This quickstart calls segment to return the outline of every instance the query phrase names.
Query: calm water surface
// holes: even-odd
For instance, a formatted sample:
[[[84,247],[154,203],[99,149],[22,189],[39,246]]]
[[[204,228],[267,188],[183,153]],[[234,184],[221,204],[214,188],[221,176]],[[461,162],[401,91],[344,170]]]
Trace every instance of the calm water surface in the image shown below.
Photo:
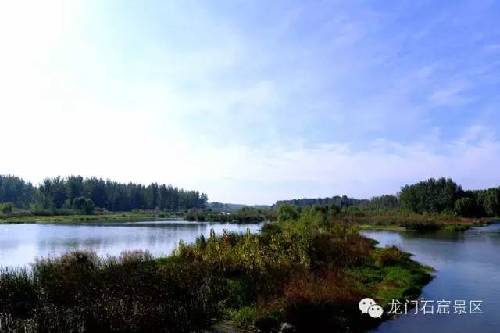
[[[379,241],[381,246],[394,245],[414,254],[414,259],[436,268],[435,278],[424,288],[422,298],[432,300],[483,300],[483,314],[449,315],[419,315],[408,314],[384,323],[372,332],[390,333],[401,332],[500,332],[500,223],[485,227],[475,228],[462,233],[447,233],[443,232],[423,233],[379,231],[365,231],[364,234]],[[190,222],[182,221],[161,221],[159,222],[141,222],[94,224],[32,224],[0,225],[0,266],[23,266],[33,262],[38,257],[57,256],[70,250],[83,249],[95,250],[99,255],[117,255],[126,250],[148,250],[154,255],[169,255],[181,240],[191,242],[201,235],[209,235],[211,229],[220,234],[224,229],[233,232],[244,232],[248,229],[252,232],[258,232],[260,224],[246,225]]]
[[[388,333],[403,332],[407,333],[418,332],[434,332],[438,333],[451,332],[500,332],[500,224],[494,224],[489,226],[473,228],[463,233],[455,233],[437,232],[427,233],[372,231],[362,232],[367,236],[380,242],[380,246],[396,245],[402,249],[414,254],[414,259],[435,268],[435,278],[423,290],[422,298],[429,300],[483,300],[483,314],[464,314],[460,315],[448,314],[415,314],[402,315],[394,320],[385,322],[372,332]]]
[[[152,222],[141,222],[90,224],[0,224],[0,267],[11,267],[24,266],[34,262],[35,258],[59,255],[71,250],[83,249],[92,250],[101,255],[117,255],[126,250],[146,250],[156,256],[170,254],[182,239],[186,243],[192,242],[200,235],[208,236],[212,228],[219,235],[225,230],[232,232],[244,233],[248,229],[252,232],[257,232],[260,228],[260,224],[248,224],[244,225],[179,221],[154,221]]]

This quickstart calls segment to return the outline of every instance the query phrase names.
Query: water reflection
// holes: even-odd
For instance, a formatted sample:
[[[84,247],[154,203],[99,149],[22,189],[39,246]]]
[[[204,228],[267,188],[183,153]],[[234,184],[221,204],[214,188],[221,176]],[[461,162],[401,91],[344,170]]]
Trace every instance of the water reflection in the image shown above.
[[[96,224],[22,224],[0,225],[0,266],[6,266],[13,267],[26,265],[41,257],[56,256],[71,250],[83,249],[96,251],[100,255],[117,255],[126,250],[147,250],[157,256],[170,254],[181,240],[188,243],[193,241],[201,235],[208,236],[212,228],[217,234],[221,234],[224,230],[241,233],[246,231],[257,232],[261,226],[257,224],[246,225],[211,223],[204,223],[180,221],[148,221],[146,222],[110,223]]]

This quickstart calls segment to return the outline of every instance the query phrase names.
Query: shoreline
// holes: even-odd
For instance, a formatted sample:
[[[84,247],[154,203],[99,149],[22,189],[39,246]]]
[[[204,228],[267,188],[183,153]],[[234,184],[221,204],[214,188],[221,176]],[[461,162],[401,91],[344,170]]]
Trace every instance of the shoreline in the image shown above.
[[[128,222],[151,221],[164,221],[180,219],[184,219],[183,216],[162,216],[160,214],[111,213],[113,214],[91,215],[64,215],[42,216],[29,216],[0,218],[0,224],[42,224],[46,223],[55,224],[67,224],[85,222],[99,223],[110,222]]]
[[[418,223],[410,224],[412,223],[389,224],[378,224],[354,222],[354,224],[358,227],[360,231],[365,230],[372,230],[395,231],[401,232],[408,231],[441,231],[460,232],[465,231],[473,227],[487,226],[491,224],[498,223],[500,219],[496,217],[484,217],[485,218],[468,219],[464,221],[457,221],[453,223],[447,222],[446,221],[427,223]]]
[[[178,214],[156,213],[141,213],[117,212],[116,213],[89,215],[66,215],[30,216],[20,216],[0,217],[0,225],[5,224],[62,224],[95,223],[133,222],[152,221],[172,221],[179,220],[196,223],[197,222],[217,223],[226,224],[248,224],[265,223],[266,221],[255,220],[243,221],[214,221],[210,220],[204,221],[191,220],[187,219],[185,215]]]
[[[147,308],[149,303],[143,303],[143,296],[157,289],[167,291],[172,287],[187,289],[178,295],[178,302],[187,308],[193,306],[184,292],[196,294],[206,289],[199,287],[209,282],[212,290],[219,290],[223,293],[206,294],[205,304],[214,311],[211,315],[203,308],[193,310],[205,320],[216,319],[207,328],[230,320],[243,329],[261,328],[267,325],[277,328],[284,323],[291,323],[299,329],[313,325],[332,325],[340,329],[353,325],[364,331],[375,327],[388,317],[377,319],[359,316],[358,303],[360,298],[371,297],[384,306],[393,298],[400,298],[420,291],[431,278],[429,268],[411,259],[411,255],[394,248],[378,248],[367,238],[358,234],[357,229],[346,230],[324,225],[319,216],[303,213],[302,218],[271,225],[258,235],[249,234],[239,235],[225,234],[199,238],[195,243],[179,245],[173,255],[154,257],[143,255],[136,257],[124,256],[114,259],[103,259],[89,252],[71,252],[48,261],[39,262],[32,274],[42,274],[43,288],[33,282],[39,280],[39,275],[23,277],[26,286],[33,289],[36,295],[45,295],[46,288],[52,288],[53,279],[64,282],[68,273],[74,277],[70,281],[79,281],[54,289],[54,294],[47,300],[40,298],[50,308],[58,304],[57,298],[60,292],[70,295],[86,292],[88,303],[83,304],[76,300],[70,307],[76,311],[104,311],[97,297],[103,293],[110,302],[119,301],[123,293],[115,300],[115,294],[107,294],[112,285],[134,286],[133,293],[128,295]],[[163,307],[168,307],[171,300],[151,296]],[[329,320],[339,306],[343,309],[334,323]],[[16,281],[23,276],[6,274],[3,279]],[[167,279],[171,283],[158,285],[149,282]],[[43,280],[43,272],[51,272],[49,280]],[[311,240],[305,243],[295,241],[298,237]],[[314,309],[315,319],[310,319],[309,309]],[[26,287],[20,286],[12,291],[20,292]],[[123,315],[119,306],[114,315]],[[95,294],[93,286],[100,286],[99,292]],[[135,280],[145,281],[140,285],[135,284]],[[51,319],[57,321],[57,317],[48,314]],[[194,324],[190,329],[206,324]],[[38,303],[29,303],[35,309]],[[185,315],[191,319],[189,310]],[[191,281],[187,286],[184,281]],[[218,304],[225,304],[221,309]]]

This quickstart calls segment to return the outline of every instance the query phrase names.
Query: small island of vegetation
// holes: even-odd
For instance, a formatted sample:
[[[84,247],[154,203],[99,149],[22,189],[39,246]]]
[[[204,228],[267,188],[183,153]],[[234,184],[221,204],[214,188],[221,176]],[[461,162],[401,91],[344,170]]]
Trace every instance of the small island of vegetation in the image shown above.
[[[429,269],[411,260],[408,255],[395,248],[376,248],[374,242],[361,236],[355,228],[345,221],[329,219],[331,211],[305,207],[300,213],[292,206],[284,205],[279,208],[277,221],[263,226],[261,234],[227,234],[198,239],[193,245],[181,244],[172,256],[155,259],[145,253],[129,253],[117,258],[100,259],[92,253],[82,252],[69,253],[61,258],[39,261],[29,270],[4,270],[0,275],[0,313],[5,314],[1,324],[7,333],[21,329],[25,332],[184,332],[211,330],[220,323],[249,330],[277,331],[285,324],[297,331],[328,331],[359,332],[377,324],[380,320],[360,316],[357,304],[362,297],[372,297],[384,306],[390,299],[416,296],[431,277]]]

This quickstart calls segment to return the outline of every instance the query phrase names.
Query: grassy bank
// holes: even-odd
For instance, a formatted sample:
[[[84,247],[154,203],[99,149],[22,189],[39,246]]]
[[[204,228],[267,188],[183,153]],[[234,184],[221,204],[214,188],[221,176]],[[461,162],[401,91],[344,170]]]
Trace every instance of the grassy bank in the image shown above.
[[[188,221],[208,222],[231,223],[247,224],[248,223],[260,223],[264,221],[275,219],[275,212],[269,209],[244,208],[237,211],[229,213],[216,212],[205,210],[189,210],[186,212],[162,212],[150,210],[127,212],[101,212],[93,214],[78,214],[77,212],[69,210],[52,212],[48,211],[38,212],[24,211],[7,214],[0,213],[0,224],[5,223],[17,224],[22,223],[63,223],[86,222],[119,222],[160,220],[181,219]]]
[[[264,226],[261,234],[227,234],[198,239],[193,245],[181,244],[172,256],[156,259],[142,253],[125,254],[118,258],[101,259],[90,253],[70,253],[60,258],[38,262],[29,270],[5,271],[0,274],[0,320],[4,332],[47,332],[188,332],[212,329],[220,321],[250,331],[276,332],[285,323],[299,332],[360,332],[376,325],[383,319],[373,319],[358,312],[358,301],[368,296],[384,306],[393,298],[414,297],[431,278],[429,269],[411,260],[409,255],[394,248],[376,249],[374,242],[361,236],[348,222],[325,220],[323,215],[313,209],[306,209],[296,216],[279,215],[278,222]]]
[[[178,214],[162,212],[148,211],[139,211],[135,212],[109,212],[89,215],[73,214],[66,214],[62,215],[57,213],[51,214],[48,213],[43,215],[39,214],[28,213],[16,215],[0,215],[0,224],[5,223],[17,224],[24,223],[63,223],[86,222],[117,222],[140,221],[165,220],[174,219],[181,219],[185,216],[182,213]]]
[[[350,209],[341,211],[334,216],[337,218],[347,220],[363,229],[378,229],[400,231],[404,230],[427,231],[437,230],[464,231],[473,226],[482,226],[494,222],[496,218],[476,218],[462,217],[454,214],[438,213],[434,213],[420,214],[400,209],[374,210],[363,209]]]

